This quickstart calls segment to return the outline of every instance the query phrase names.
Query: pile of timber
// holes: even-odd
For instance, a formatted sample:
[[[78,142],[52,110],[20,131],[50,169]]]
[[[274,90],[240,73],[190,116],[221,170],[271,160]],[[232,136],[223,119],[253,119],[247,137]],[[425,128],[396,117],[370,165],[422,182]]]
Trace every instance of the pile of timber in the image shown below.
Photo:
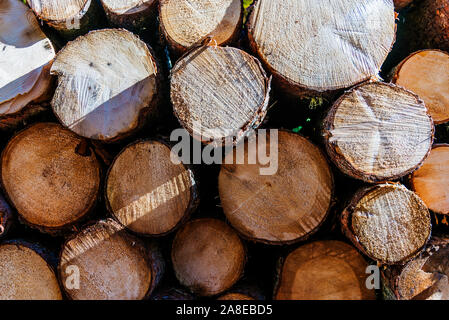
[[[446,125],[449,121],[449,0],[339,0],[319,1],[297,0],[255,0],[249,9],[241,0],[32,0],[2,0],[0,10],[0,299],[150,300],[296,300],[449,299],[449,139]],[[396,10],[407,15],[405,26],[408,52],[397,62],[389,54],[396,40]],[[297,114],[314,125],[309,131],[288,126]],[[381,69],[387,59],[393,70]]]

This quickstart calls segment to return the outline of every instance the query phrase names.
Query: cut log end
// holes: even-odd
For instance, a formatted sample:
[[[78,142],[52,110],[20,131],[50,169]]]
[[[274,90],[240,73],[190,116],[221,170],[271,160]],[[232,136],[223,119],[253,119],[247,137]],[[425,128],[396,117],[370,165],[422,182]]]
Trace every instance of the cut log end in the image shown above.
[[[368,290],[365,283],[367,278],[366,269],[368,265],[361,255],[351,246],[343,242],[337,241],[318,241],[300,247],[288,255],[281,267],[278,284],[273,297],[277,300],[375,300],[375,294],[374,290]]]
[[[258,60],[241,50],[229,47],[222,47],[204,46],[195,49],[178,61],[172,70],[171,81],[171,98],[176,116],[187,131],[196,138],[205,143],[213,143],[217,145],[237,143],[244,136],[260,125],[266,114],[269,100],[270,82]]]
[[[449,121],[449,87],[448,83],[449,75],[449,54],[442,51],[434,50],[423,50],[414,53],[404,60],[395,70],[392,78],[392,82],[409,90],[417,94],[424,101],[429,112],[436,124],[445,123]]]
[[[117,27],[122,27],[135,32],[141,32],[156,25],[158,0],[100,0],[106,13],[107,17],[111,24]]]
[[[245,153],[240,155],[235,152],[227,155],[219,176],[219,192],[224,212],[232,225],[242,234],[249,239],[270,244],[283,244],[296,242],[309,236],[321,225],[327,216],[331,203],[333,187],[333,179],[331,171],[325,157],[317,147],[300,135],[280,130],[276,136],[272,131],[265,140],[259,136],[250,138],[245,144]],[[261,175],[261,169],[267,167],[259,163],[251,165],[247,159],[254,158],[256,150],[277,150],[274,155],[270,153],[270,157],[276,161],[277,171],[269,175]],[[257,149],[249,147],[257,142]]]
[[[371,258],[383,264],[400,264],[408,261],[421,252],[430,237],[431,229],[431,221],[429,212],[423,201],[414,193],[401,185],[391,184],[382,184],[371,188],[362,190],[355,195],[350,204],[344,211],[341,218],[343,232],[361,251]]]
[[[212,296],[223,292],[231,287],[242,275],[246,258],[243,244],[235,232],[230,227],[220,220],[212,219],[204,219],[194,220],[185,225],[177,234],[174,240],[171,253],[173,265],[176,276],[181,283],[195,293],[202,296]]]
[[[316,94],[323,93],[352,86],[377,75],[393,44],[395,36],[395,14],[392,2],[381,0],[340,0],[326,1],[286,0],[282,1],[258,0],[250,17],[248,29],[251,47],[260,57],[280,85],[296,96],[312,92]]]
[[[76,300],[140,300],[150,294],[155,282],[159,277],[160,270],[153,267],[155,263],[142,242],[135,237],[125,232],[119,224],[111,219],[106,219],[86,228],[64,244],[60,263],[58,268],[64,289],[70,298]],[[75,267],[79,272],[79,288],[73,287],[73,283],[70,277]]]
[[[26,246],[17,244],[7,244],[0,244],[0,300],[62,300],[62,296],[56,276],[53,270],[41,256],[37,252]]]
[[[198,1],[182,0],[164,0],[160,2],[160,22],[162,31],[165,36],[170,47],[175,54],[180,54],[186,51],[193,46],[206,38],[210,38],[213,42],[219,45],[227,44],[233,41],[240,33],[243,13],[242,5],[240,0],[202,0]]]
[[[9,198],[17,210],[21,218],[28,224],[46,232],[56,232],[69,226],[81,220],[88,214],[95,203],[99,192],[100,184],[100,166],[93,152],[87,155],[81,155],[76,152],[78,145],[83,141],[79,137],[57,124],[49,123],[38,123],[19,133],[9,142],[2,155],[1,172],[2,183]]]
[[[395,10],[398,11],[399,11],[412,3],[415,0],[394,0]]]
[[[410,180],[413,189],[421,198],[430,210],[437,213],[447,215],[449,214],[449,194],[446,192],[449,187],[449,145],[440,145],[436,144],[433,148],[428,157],[421,168],[416,171],[411,175]]]
[[[51,70],[52,74],[58,75],[58,86],[52,101],[53,110],[63,125],[83,137],[107,141],[115,141],[129,134],[140,126],[146,115],[155,112],[159,87],[159,79],[160,73],[156,62],[147,45],[130,32],[122,29],[104,29],[91,32],[85,36],[78,37],[59,52]]]
[[[196,207],[198,196],[197,186],[192,171],[183,164],[174,164],[173,160],[180,160],[171,151],[170,147],[161,141],[146,141],[136,143],[129,146],[115,159],[107,177],[106,198],[110,209],[119,222],[132,231],[140,234],[153,236],[166,234],[172,231],[184,221]]]
[[[413,93],[395,85],[376,82],[361,85],[344,94],[333,106],[324,123],[324,134],[327,151],[334,162],[343,172],[355,178],[370,182],[394,180],[412,172],[421,166],[430,151],[433,142],[434,126],[432,121],[423,102]]]

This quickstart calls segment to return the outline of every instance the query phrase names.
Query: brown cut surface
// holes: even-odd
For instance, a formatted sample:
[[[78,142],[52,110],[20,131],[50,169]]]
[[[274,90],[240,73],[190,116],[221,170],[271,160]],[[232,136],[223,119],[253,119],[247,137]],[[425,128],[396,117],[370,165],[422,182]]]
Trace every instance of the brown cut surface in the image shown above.
[[[181,283],[195,293],[204,296],[210,296],[218,294],[230,288],[242,275],[245,262],[245,249],[242,242],[234,231],[225,223],[217,219],[206,218],[191,221],[184,226],[177,234],[173,242],[171,254],[174,269],[176,276]]]
[[[94,204],[98,195],[100,183],[100,165],[92,151],[88,156],[78,155],[75,150],[82,140],[76,135],[57,124],[51,123],[38,123],[21,132],[12,139],[4,150],[2,155],[1,174],[2,182],[8,196],[23,219],[34,226],[46,228],[60,228],[73,223],[85,216]]]
[[[435,123],[439,124],[449,121],[449,54],[442,51],[434,50],[424,50],[416,52],[411,55],[399,65],[392,80],[392,82],[405,88],[417,94],[425,103],[427,108]]]
[[[421,198],[430,210],[442,214],[449,214],[449,195],[448,191],[449,185],[449,145],[435,145],[422,167],[413,173],[411,177],[411,181],[413,189]]]
[[[237,301],[242,300],[240,301],[247,300],[255,300],[255,299],[247,295],[240,293],[227,293],[229,294],[225,294],[218,298],[217,300],[222,300]]]
[[[114,161],[107,178],[106,194],[110,209],[119,222],[134,232],[147,235],[158,235],[167,233],[176,227],[186,215],[195,198],[196,186],[192,171],[181,164],[174,164],[170,158],[178,159],[172,152],[169,146],[157,141],[146,141],[136,143],[126,148]]]
[[[37,253],[33,250],[25,246],[16,244],[2,244],[0,247],[0,300],[62,300],[62,296],[56,275],[44,259]]]
[[[234,227],[246,237],[261,242],[275,244],[294,242],[309,235],[319,227],[326,217],[331,204],[333,185],[333,177],[328,164],[320,149],[305,138],[297,134],[279,130],[277,138],[273,133],[267,134],[267,139],[257,136],[257,149],[262,150],[276,150],[276,154],[269,155],[276,162],[278,169],[274,174],[262,175],[260,169],[268,166],[262,165],[259,158],[256,164],[250,164],[247,156],[256,156],[248,145],[254,145],[254,140],[245,141],[245,152],[236,155],[229,152],[219,174],[219,193],[224,212],[227,218]]]
[[[394,0],[395,9],[398,11],[407,6],[413,2],[413,0]]]
[[[142,242],[133,236],[127,234],[119,224],[111,219],[98,221],[95,225],[86,228],[65,243],[62,251],[59,271],[65,291],[73,300],[137,300],[145,297],[153,280],[153,276],[146,251]],[[69,266],[76,266],[79,271],[79,289],[68,287]]]
[[[319,241],[310,243],[300,247],[288,255],[281,268],[279,281],[275,296],[275,300],[375,300],[375,292],[366,288],[365,280],[368,276],[366,272],[367,263],[355,248],[343,242],[330,240],[332,241]]]

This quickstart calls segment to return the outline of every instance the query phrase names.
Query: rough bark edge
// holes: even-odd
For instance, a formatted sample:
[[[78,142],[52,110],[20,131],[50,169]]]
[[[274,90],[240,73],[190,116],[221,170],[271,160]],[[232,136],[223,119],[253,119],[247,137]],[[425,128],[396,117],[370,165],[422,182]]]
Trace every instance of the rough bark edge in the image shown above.
[[[323,90],[319,88],[308,87],[287,78],[275,70],[264,57],[257,44],[252,34],[254,27],[251,23],[252,18],[255,13],[254,9],[256,4],[260,0],[255,0],[250,8],[251,10],[248,16],[247,23],[246,21],[247,26],[248,40],[250,49],[262,62],[265,67],[273,77],[275,85],[279,87],[280,90],[294,97],[322,96],[323,97],[332,97],[337,91],[357,86],[365,82],[377,77],[381,69],[381,65],[379,68],[378,74],[372,75],[352,84],[348,86],[338,86]],[[385,62],[396,41],[397,24],[395,22],[395,30],[393,39],[389,50],[386,54],[383,60]]]
[[[13,210],[4,198],[2,194],[0,192],[0,239],[7,236],[10,229],[13,223]]]
[[[158,115],[160,110],[162,100],[163,86],[163,80],[162,69],[153,49],[150,45],[145,42],[137,35],[123,28],[106,28],[108,29],[91,30],[88,34],[92,32],[101,32],[106,30],[111,31],[121,30],[130,33],[144,43],[151,56],[151,61],[153,64],[155,72],[155,91],[152,99],[148,105],[140,110],[135,126],[129,129],[125,132],[120,132],[113,138],[103,140],[96,138],[84,138],[94,141],[105,143],[116,143],[132,136],[140,130],[147,124],[153,122]],[[57,113],[54,110],[52,103],[51,104],[52,110],[61,125],[67,129],[73,132],[61,119]],[[70,44],[74,44],[78,41],[83,40],[80,38],[88,35],[78,37],[77,39],[68,42],[60,51],[61,52]],[[59,88],[59,78],[57,81],[57,85]]]
[[[93,214],[96,207],[99,203],[99,197],[101,193],[102,183],[102,176],[103,170],[101,164],[92,147],[88,145],[88,149],[95,157],[98,163],[99,173],[98,180],[99,178],[99,187],[93,200],[88,206],[80,217],[76,220],[59,227],[49,227],[33,224],[24,218],[18,210],[17,213],[18,221],[22,224],[39,231],[39,232],[48,234],[53,237],[62,236],[73,231],[77,231],[79,226],[81,226],[84,222],[88,221]],[[10,145],[20,134],[36,125],[47,124],[55,125],[55,123],[49,122],[44,122],[40,123],[35,123],[24,128],[18,132],[9,140],[7,146],[2,150],[0,157],[1,161],[0,168],[0,188],[3,192],[5,199],[15,207],[7,191],[3,182],[2,171],[2,163],[7,150]],[[79,146],[87,139],[81,138]],[[68,130],[65,127],[64,130]]]
[[[27,125],[29,121],[31,121],[38,116],[45,112],[49,110],[49,108],[43,104],[29,104],[16,113],[5,116],[0,116],[0,132],[11,132],[19,128],[22,128]]]
[[[107,189],[109,177],[111,171],[114,165],[117,160],[122,154],[125,151],[129,148],[140,143],[151,142],[157,142],[163,144],[171,150],[172,145],[163,138],[154,138],[150,139],[143,139],[135,141],[129,144],[121,150],[113,160],[108,170],[105,178],[104,189],[103,193],[104,193],[105,204],[108,211],[113,218],[130,233],[138,236],[145,237],[162,237],[167,235],[177,230],[188,221],[194,211],[198,208],[200,200],[199,195],[199,190],[196,175],[191,165],[186,164],[182,163],[185,169],[191,172],[195,184],[190,187],[190,198],[188,206],[183,216],[175,226],[169,230],[163,233],[159,234],[149,234],[139,233],[134,231],[130,229],[119,220],[112,209],[109,199],[107,195]]]
[[[377,259],[367,252],[354,233],[352,227],[351,219],[353,211],[361,199],[366,195],[372,191],[378,188],[378,185],[374,185],[363,188],[355,193],[355,194],[343,211],[340,216],[341,231],[351,242],[362,254],[370,259],[379,263],[382,265],[387,265],[391,266],[398,265],[403,265],[420,254],[426,247],[428,242],[432,235],[432,225],[430,221],[430,231],[428,237],[423,246],[419,248],[413,253],[399,261],[394,262],[394,263],[383,261]],[[401,184],[393,182],[389,182],[386,184],[400,186]]]
[[[170,102],[173,107],[173,112],[176,118],[183,128],[189,133],[191,137],[205,145],[212,144],[216,147],[225,146],[236,146],[241,140],[243,138],[248,136],[263,123],[268,111],[268,107],[270,99],[271,86],[272,76],[268,77],[259,60],[255,57],[238,48],[234,49],[240,50],[242,54],[254,60],[259,68],[265,84],[265,99],[255,112],[253,112],[253,118],[248,121],[239,129],[233,133],[233,137],[238,137],[231,142],[229,140],[229,136],[211,140],[201,140],[197,139],[197,134],[194,133],[192,129],[183,122],[178,115],[177,109],[174,104],[171,98],[171,93],[170,96]],[[183,60],[191,55],[194,57],[199,54],[211,44],[210,38],[206,39],[208,43],[202,44],[187,52],[179,58],[171,70],[169,78],[171,79],[178,64],[182,63],[187,64]],[[183,68],[182,64],[180,68]]]
[[[306,234],[298,238],[292,240],[282,241],[273,241],[252,237],[244,233],[239,229],[234,227],[229,221],[225,212],[222,210],[227,222],[238,234],[242,238],[247,241],[269,245],[282,246],[291,245],[308,240],[312,236],[318,232],[322,225],[326,222],[335,203],[335,180],[329,160],[326,154],[322,151],[320,147],[304,136],[300,133],[296,133],[286,129],[277,129],[281,132],[285,132],[299,136],[302,139],[312,144],[323,157],[328,166],[330,174],[331,179],[331,183],[330,198],[329,205],[323,218],[319,224],[316,227]],[[220,171],[221,171],[223,167],[222,165]]]
[[[160,289],[159,289],[152,295],[150,300],[160,300],[167,301],[171,300],[176,301],[191,301],[196,300],[194,296],[188,292],[181,288],[175,287],[164,287]]]
[[[431,123],[432,130],[431,141],[428,151],[421,161],[415,166],[400,174],[397,174],[389,177],[385,177],[367,173],[358,169],[354,168],[338,150],[338,146],[334,142],[329,142],[330,132],[334,126],[334,121],[336,113],[342,101],[349,95],[361,87],[368,84],[375,84],[387,86],[391,88],[405,90],[416,99],[417,103],[425,106],[424,102],[414,93],[402,87],[393,84],[381,82],[365,82],[347,91],[334,103],[323,122],[323,126],[322,135],[324,138],[326,150],[333,163],[345,174],[353,178],[361,180],[368,183],[380,183],[399,179],[414,172],[421,167],[429,155],[431,150],[434,139],[435,131],[434,122],[427,109],[426,113]]]
[[[212,38],[208,35],[201,39],[196,43],[189,47],[185,47],[179,44],[170,37],[167,32],[165,26],[161,17],[161,9],[163,0],[158,0],[159,4],[158,5],[159,29],[161,35],[173,56],[175,61],[181,60],[184,55],[188,52],[199,46],[199,44],[208,39]],[[220,46],[226,46],[235,44],[239,40],[243,25],[244,12],[243,1],[241,3],[241,12],[239,20],[235,30],[230,38],[218,45]]]

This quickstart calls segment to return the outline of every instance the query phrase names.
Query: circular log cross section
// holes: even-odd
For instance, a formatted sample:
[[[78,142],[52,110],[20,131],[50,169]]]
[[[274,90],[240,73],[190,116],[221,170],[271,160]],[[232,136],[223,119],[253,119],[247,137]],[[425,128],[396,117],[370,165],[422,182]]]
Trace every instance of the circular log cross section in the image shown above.
[[[186,51],[193,46],[208,37],[214,41],[217,45],[223,45],[232,42],[240,33],[243,13],[241,0],[162,0],[160,3],[160,23],[162,32],[167,40],[169,46],[176,54],[180,54]]]
[[[248,31],[251,46],[279,83],[293,95],[314,94],[350,87],[377,75],[393,44],[395,37],[395,15],[392,1],[378,0],[329,0],[325,1],[307,0],[286,0],[280,1],[260,0],[257,1],[249,19]]]
[[[422,251],[430,237],[431,231],[431,221],[429,212],[423,201],[414,193],[401,185],[391,184],[380,184],[380,185],[359,191],[353,198],[341,217],[342,230],[346,235],[361,251],[374,260],[384,264],[398,264],[405,263]]]
[[[246,259],[244,245],[235,232],[225,223],[216,219],[205,218],[191,221],[178,231],[173,242],[171,255],[174,269],[177,279],[185,286],[195,293],[202,296],[212,296],[223,292],[230,288],[242,275]]]
[[[277,137],[271,133],[263,140],[259,135],[256,141],[246,142],[244,155],[228,153],[219,175],[219,193],[224,213],[231,224],[243,235],[250,240],[270,244],[286,244],[293,243],[306,238],[317,230],[327,216],[331,203],[333,188],[333,179],[331,171],[326,159],[319,148],[300,135],[280,130]],[[276,172],[272,174],[262,175],[260,170],[267,165],[247,163],[246,159],[255,155],[250,153],[252,143],[257,143],[257,150],[275,150],[275,154],[270,154],[271,159],[275,159],[278,167]],[[236,159],[233,163],[229,157]]]
[[[116,158],[107,176],[106,191],[106,198],[110,209],[115,218],[123,225],[133,232],[144,235],[154,236],[166,234],[172,231],[185,220],[196,207],[198,194],[196,183],[192,171],[182,164],[173,164],[172,159],[179,160],[171,151],[170,147],[164,143],[157,141],[136,142],[129,146]]]
[[[77,148],[83,141],[76,135],[57,124],[51,123],[38,123],[21,132],[10,140],[2,155],[1,170],[1,177],[3,185],[8,197],[18,212],[20,217],[24,222],[45,232],[53,233],[69,227],[84,218],[91,210],[96,202],[100,186],[100,165],[91,149],[88,155],[77,154]]]
[[[91,32],[85,36],[79,37],[65,46],[58,54],[52,67],[51,73],[58,76],[58,86],[52,101],[53,110],[63,125],[83,137],[101,140],[109,142],[118,140],[130,134],[133,130],[137,129],[146,116],[155,111],[159,87],[158,82],[159,72],[155,60],[146,44],[130,32],[122,29],[104,29]]]
[[[269,100],[270,82],[258,60],[245,52],[236,48],[226,47],[203,46],[195,49],[178,61],[171,71],[171,99],[176,116],[187,131],[198,140],[216,145],[226,145],[235,144],[244,136],[249,134],[260,125],[266,114]]]
[[[330,157],[341,171],[352,177],[368,182],[378,182],[398,179],[420,167],[430,151],[433,141],[434,128],[432,119],[428,114],[424,103],[413,93],[395,85],[376,82],[364,84],[357,87],[344,94],[332,107],[324,123],[324,135],[326,148]]]
[[[109,21],[116,27],[123,27],[130,30],[138,32],[140,31],[144,31],[149,27],[154,25],[157,18],[157,14],[158,0],[101,0],[101,2],[105,11]]]
[[[330,240],[332,241],[320,241],[309,243],[298,248],[289,254],[281,266],[278,282],[274,296],[275,300],[375,300],[375,291],[367,289],[365,281],[367,277],[366,270],[368,264],[355,248],[343,242]]]

